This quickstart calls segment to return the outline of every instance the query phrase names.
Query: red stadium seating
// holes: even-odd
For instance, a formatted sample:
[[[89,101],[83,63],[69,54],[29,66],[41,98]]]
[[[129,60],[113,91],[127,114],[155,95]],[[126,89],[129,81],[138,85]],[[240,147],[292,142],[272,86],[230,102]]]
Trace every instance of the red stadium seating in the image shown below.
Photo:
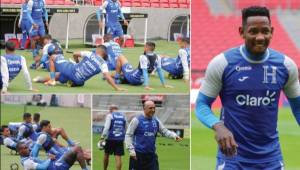
[[[189,8],[190,0],[120,0],[121,5],[125,7],[144,7],[161,8]],[[96,6],[102,5],[101,4],[100,0],[95,0],[94,3],[95,7]]]
[[[241,16],[214,16],[210,13],[209,8],[206,3],[202,0],[193,0],[192,11],[192,16],[193,20],[192,25],[192,61],[192,70],[199,70],[197,71],[205,70],[207,66],[209,61],[215,56],[221,52],[229,48],[233,47],[238,46],[244,42],[238,33],[238,28],[241,24]],[[300,66],[300,51],[295,45],[289,37],[287,33],[281,25],[278,20],[277,16],[272,16],[272,24],[275,30],[271,43],[270,47],[282,52],[294,59],[298,66]],[[193,77],[194,80],[197,77]]]
[[[10,4],[11,2],[11,0],[1,0],[1,4]]]
[[[239,9],[245,8],[245,7],[253,5],[262,5],[268,7],[270,9],[274,9],[278,8],[285,9],[300,9],[300,1],[298,0],[264,0],[266,1],[258,0],[235,0],[234,3],[236,8]]]

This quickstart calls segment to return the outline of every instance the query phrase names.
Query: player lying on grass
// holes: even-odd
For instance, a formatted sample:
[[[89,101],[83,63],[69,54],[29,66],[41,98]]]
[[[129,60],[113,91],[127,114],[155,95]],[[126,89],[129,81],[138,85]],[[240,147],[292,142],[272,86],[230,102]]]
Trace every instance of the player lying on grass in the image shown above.
[[[178,54],[179,55],[175,58],[166,57],[162,57],[161,62],[162,63],[161,66],[163,70],[167,71],[172,78],[179,79],[183,78],[185,82],[189,82],[190,58],[190,42],[189,38],[185,37],[184,37],[177,39],[177,42],[180,48]]]
[[[269,10],[264,7],[252,6],[242,10],[242,24],[239,30],[239,36],[244,39],[244,43],[238,47],[232,48],[216,56],[209,64],[196,103],[196,115],[201,122],[208,127],[214,130],[215,134],[215,138],[218,144],[217,164],[216,169],[222,169],[226,170],[233,169],[243,169],[260,170],[265,169],[280,170],[284,169],[283,159],[280,146],[277,128],[278,116],[278,105],[281,92],[282,90],[287,97],[291,106],[294,116],[300,126],[300,86],[298,76],[298,70],[297,66],[293,60],[284,54],[274,50],[268,47],[272,38],[274,29],[271,24],[271,19]],[[216,117],[212,111],[210,106],[219,95],[223,104],[220,118]]]
[[[50,78],[48,77],[42,78],[44,77],[37,77],[33,80],[36,82],[41,82],[47,85],[55,85],[57,79],[61,84],[67,83],[68,86],[72,87],[79,86],[83,86],[85,82],[93,76],[98,74],[101,72],[106,80],[114,89],[118,91],[122,91],[126,90],[119,87],[115,84],[108,71],[108,67],[105,61],[107,58],[106,51],[106,47],[102,45],[96,48],[96,50],[92,52],[82,52],[78,58],[83,58],[79,63],[75,63],[65,60],[62,54],[52,54],[56,51],[56,47],[52,45],[48,49],[49,60],[50,72]]]
[[[19,55],[15,54],[15,43],[10,41],[7,41],[5,45],[5,50],[6,54],[3,56],[1,56],[1,58],[2,62],[5,58],[5,62],[2,64],[1,62],[1,66],[5,67],[5,63],[7,67],[8,68],[1,68],[1,77],[3,82],[2,93],[6,93],[10,82],[19,74],[22,69],[25,81],[25,82],[27,86],[30,91],[38,91],[35,89],[33,89],[31,80],[30,75],[28,71],[26,61],[24,57]]]
[[[0,131],[1,134],[0,139],[0,144],[3,145],[4,145],[8,148],[12,150],[15,150],[16,152],[17,139],[11,136],[10,131],[8,127],[9,126],[3,125],[2,124]]]
[[[88,169],[85,164],[85,161],[83,155],[82,149],[78,146],[76,146],[67,151],[62,155],[60,157],[50,154],[48,154],[48,159],[44,160],[40,159],[36,156],[33,156],[33,151],[30,151],[28,146],[21,142],[17,144],[17,150],[19,153],[21,157],[21,163],[25,170],[68,170],[73,166],[76,161],[78,161],[82,170],[88,170]]]
[[[151,42],[147,42],[145,45],[144,50],[144,54],[140,56],[138,68],[134,69],[125,56],[119,56],[117,60],[115,79],[115,82],[120,83],[126,83],[132,85],[144,85],[146,90],[152,90],[154,89],[149,86],[149,73],[153,72],[155,68],[157,72],[160,79],[161,84],[166,88],[172,88],[172,86],[165,84],[165,81],[162,69],[161,68],[161,60],[160,56],[154,53],[155,47],[155,43]]]
[[[103,12],[105,9],[106,13],[105,25],[107,29],[107,33],[112,34],[113,38],[119,37],[121,46],[123,47],[124,43],[124,35],[122,27],[119,21],[119,18],[121,18],[124,22],[125,25],[128,25],[128,23],[123,14],[121,10],[121,5],[119,1],[117,0],[105,0],[101,6],[99,8],[96,13],[97,15],[97,21],[98,19],[100,29],[102,29],[103,25]]]

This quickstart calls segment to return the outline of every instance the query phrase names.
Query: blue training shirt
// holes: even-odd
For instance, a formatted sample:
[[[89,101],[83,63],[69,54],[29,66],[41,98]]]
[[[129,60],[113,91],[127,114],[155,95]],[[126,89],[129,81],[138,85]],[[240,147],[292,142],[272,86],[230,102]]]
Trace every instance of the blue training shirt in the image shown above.
[[[299,82],[295,81],[297,74],[297,65],[288,57],[272,49],[268,48],[264,55],[260,61],[252,60],[244,46],[242,46],[228,50],[214,58],[208,66],[206,73],[205,79],[201,87],[200,92],[208,97],[215,98],[219,95],[221,99],[223,108],[221,114],[221,120],[223,120],[226,127],[232,132],[235,139],[239,146],[237,149],[237,155],[232,158],[225,157],[219,150],[218,157],[225,159],[234,159],[245,162],[256,163],[273,161],[282,159],[277,129],[278,108],[279,96],[282,89],[289,98],[294,98],[300,95]]]

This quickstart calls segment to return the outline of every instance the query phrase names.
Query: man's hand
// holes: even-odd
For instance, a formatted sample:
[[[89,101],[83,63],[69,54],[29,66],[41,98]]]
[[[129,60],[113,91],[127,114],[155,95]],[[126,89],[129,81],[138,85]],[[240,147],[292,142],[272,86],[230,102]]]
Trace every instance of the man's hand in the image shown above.
[[[154,89],[148,86],[145,86],[145,90],[154,90]]]
[[[30,89],[30,91],[34,92],[38,92],[39,90],[35,88],[31,88],[33,89]]]
[[[19,22],[18,24],[18,28],[21,28],[21,24]]]
[[[219,122],[214,125],[213,128],[215,131],[215,138],[218,143],[220,149],[222,153],[229,157],[234,156],[236,153],[237,155],[237,148],[238,146],[236,142],[232,133],[224,126],[223,122]]]
[[[49,159],[54,160],[56,159],[55,155],[51,154],[48,155]]]
[[[38,25],[34,23],[32,25],[34,29],[38,29]]]
[[[48,30],[49,30],[49,25],[47,20],[45,23],[45,24]]]
[[[173,86],[164,84],[163,87],[166,88],[175,88]]]
[[[176,136],[175,141],[178,142],[182,141],[182,138],[178,136]]]
[[[116,90],[119,91],[128,91],[128,89],[123,88],[119,87],[118,86]]]
[[[137,160],[137,157],[135,152],[130,152],[130,157],[135,160]]]
[[[124,20],[124,25],[128,26],[129,24],[127,20],[125,18]]]

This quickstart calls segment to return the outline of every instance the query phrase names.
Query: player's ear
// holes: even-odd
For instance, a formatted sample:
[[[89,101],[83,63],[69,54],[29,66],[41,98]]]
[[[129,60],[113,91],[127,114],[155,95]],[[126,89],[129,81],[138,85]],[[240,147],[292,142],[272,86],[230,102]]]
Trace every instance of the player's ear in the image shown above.
[[[240,26],[239,28],[239,32],[240,36],[244,39],[244,30],[243,26]]]

